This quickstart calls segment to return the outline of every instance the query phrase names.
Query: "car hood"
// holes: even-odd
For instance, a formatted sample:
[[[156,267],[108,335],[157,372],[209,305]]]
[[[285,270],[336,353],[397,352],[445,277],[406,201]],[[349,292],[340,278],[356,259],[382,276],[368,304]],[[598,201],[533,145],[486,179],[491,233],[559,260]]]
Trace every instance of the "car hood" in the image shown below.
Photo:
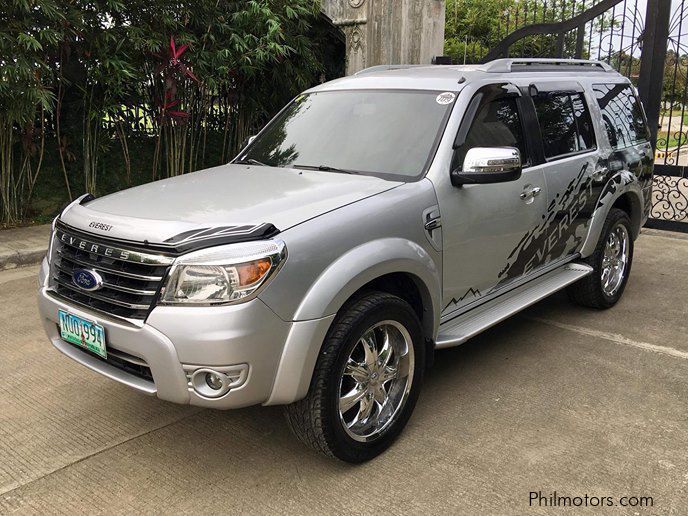
[[[234,228],[243,234],[272,224],[277,230],[281,231],[327,212],[393,188],[402,184],[370,176],[258,166],[230,164],[150,183],[86,202],[75,203],[62,214],[61,220],[69,226],[106,237],[140,242],[159,243],[177,242],[193,235],[211,235],[219,231],[231,234]]]

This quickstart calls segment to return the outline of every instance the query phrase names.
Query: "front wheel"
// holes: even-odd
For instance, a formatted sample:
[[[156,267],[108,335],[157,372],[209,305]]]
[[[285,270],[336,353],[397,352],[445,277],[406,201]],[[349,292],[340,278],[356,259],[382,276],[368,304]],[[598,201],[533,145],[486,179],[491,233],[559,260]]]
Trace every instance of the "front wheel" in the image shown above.
[[[390,446],[408,421],[420,391],[424,368],[424,346],[421,328],[417,315],[409,304],[397,297],[386,293],[372,292],[345,306],[335,320],[323,344],[306,398],[286,407],[286,416],[290,427],[299,439],[310,447],[341,460],[354,463],[370,460]]]
[[[613,207],[608,215],[596,248],[592,255],[585,260],[593,268],[593,272],[567,289],[570,299],[578,304],[585,306],[604,309],[615,305],[621,297],[628,281],[632,263],[634,244],[632,236],[631,222],[625,211]]]

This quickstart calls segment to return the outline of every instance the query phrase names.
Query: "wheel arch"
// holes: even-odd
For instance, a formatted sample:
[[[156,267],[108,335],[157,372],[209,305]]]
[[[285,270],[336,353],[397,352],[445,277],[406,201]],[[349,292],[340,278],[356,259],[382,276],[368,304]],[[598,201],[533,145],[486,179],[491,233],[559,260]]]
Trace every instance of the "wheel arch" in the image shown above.
[[[635,175],[628,171],[621,171],[613,176],[604,186],[591,217],[588,233],[581,249],[581,256],[586,257],[593,253],[610,210],[615,207],[621,209],[626,212],[631,220],[632,230],[634,239],[638,237],[642,223],[642,217],[643,195],[641,187]]]
[[[348,302],[367,291],[378,290],[397,295],[408,302],[419,316],[426,342],[432,343],[438,327],[441,301],[440,271],[434,259],[420,246],[412,241],[396,238],[388,238],[367,243],[351,250],[334,262],[321,274],[308,291],[296,311],[292,330],[287,338],[276,374],[272,391],[266,405],[290,403],[302,398],[307,394],[316,361],[325,337],[338,311]],[[311,328],[304,334],[306,327]]]
[[[389,293],[402,292],[392,284],[399,281],[413,284],[422,301],[423,310],[419,316],[425,332],[431,337],[439,324],[441,284],[439,267],[424,248],[412,241],[399,238],[385,238],[366,243],[347,252],[329,266],[318,278],[309,289],[295,312],[294,320],[305,320],[318,318],[337,313],[344,304],[358,292],[375,285]]]
[[[633,232],[632,236],[635,240],[639,234],[641,226],[641,221],[642,207],[640,198],[635,194],[629,191],[620,195],[612,204],[611,208],[618,208],[624,211],[629,217],[631,221],[631,227]]]
[[[434,314],[432,297],[426,284],[417,275],[407,272],[391,272],[376,278],[363,285],[347,299],[346,303],[367,292],[376,291],[392,294],[406,301],[414,310],[421,324],[426,339],[432,339],[434,330]]]

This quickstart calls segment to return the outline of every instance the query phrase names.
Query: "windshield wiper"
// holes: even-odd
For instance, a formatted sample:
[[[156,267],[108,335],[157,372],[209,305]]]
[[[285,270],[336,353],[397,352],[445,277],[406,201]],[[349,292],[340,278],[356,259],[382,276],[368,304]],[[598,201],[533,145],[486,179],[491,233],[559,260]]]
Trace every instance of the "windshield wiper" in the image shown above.
[[[316,170],[321,171],[342,173],[349,174],[358,174],[358,172],[352,170],[342,169],[325,165],[317,165],[319,166],[308,165],[294,164],[290,166],[297,169]]]
[[[268,165],[252,158],[243,158],[241,159],[236,161],[236,163],[241,164],[248,164],[260,166],[270,166]]]

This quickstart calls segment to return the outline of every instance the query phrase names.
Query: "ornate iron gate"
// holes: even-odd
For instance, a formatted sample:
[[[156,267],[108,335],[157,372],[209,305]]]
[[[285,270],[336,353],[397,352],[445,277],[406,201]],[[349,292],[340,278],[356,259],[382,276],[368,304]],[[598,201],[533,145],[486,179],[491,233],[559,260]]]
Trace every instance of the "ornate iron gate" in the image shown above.
[[[647,226],[657,228],[688,232],[688,0],[515,0],[503,12],[497,37],[487,42],[482,36],[466,37],[463,48],[463,62],[483,62],[500,57],[514,56],[527,57],[571,57],[603,60],[632,80],[637,87],[646,110],[656,152],[653,208]],[[462,0],[455,0],[448,9],[447,17],[452,16],[451,6],[456,7]]]
[[[688,2],[673,0],[670,13],[660,13],[668,18],[667,47],[663,72],[663,90],[659,93],[661,105],[660,114],[657,122],[659,130],[656,142],[654,197],[651,218],[647,226],[688,232]],[[659,0],[666,5],[660,6],[668,11],[669,0]],[[658,46],[663,42],[657,42]]]

